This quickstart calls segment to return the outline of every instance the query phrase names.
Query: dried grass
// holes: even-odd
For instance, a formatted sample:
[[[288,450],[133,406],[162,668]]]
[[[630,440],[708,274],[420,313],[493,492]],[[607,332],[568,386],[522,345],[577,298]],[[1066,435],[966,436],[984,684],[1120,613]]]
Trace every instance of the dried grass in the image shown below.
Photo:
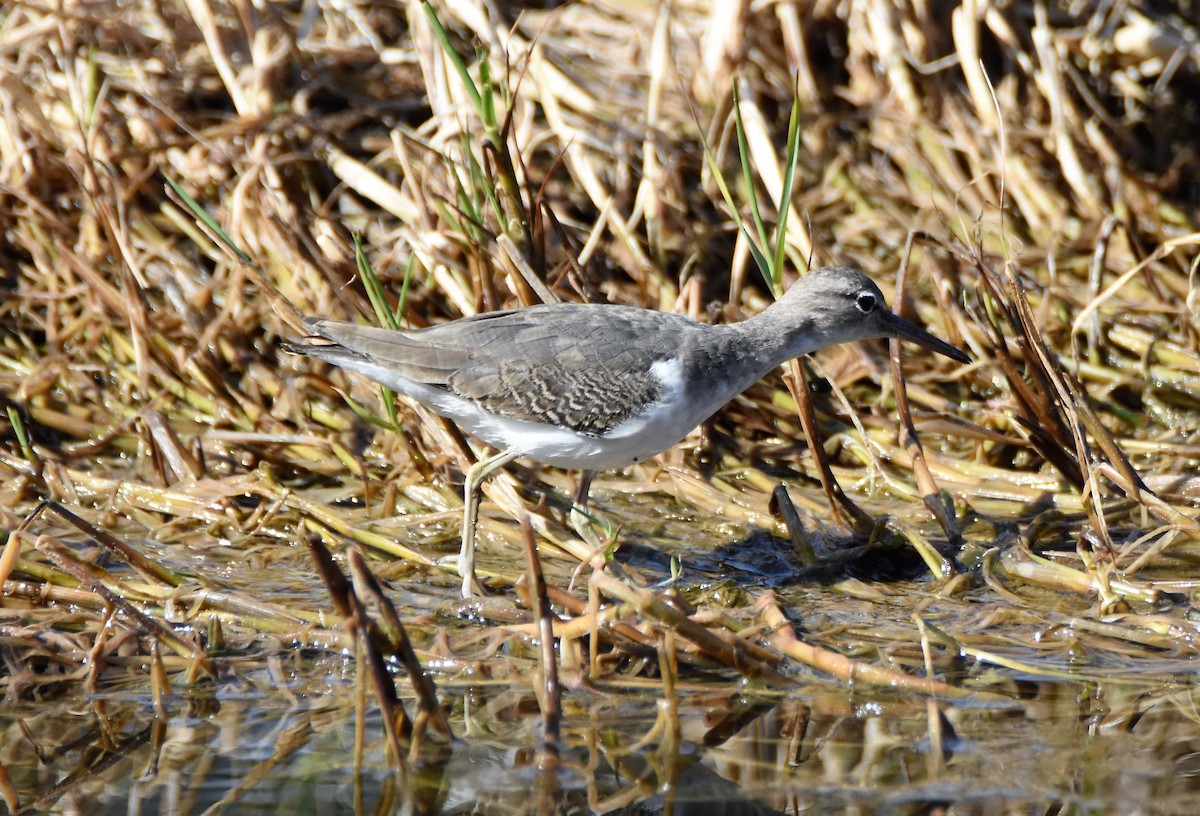
[[[397,593],[421,656],[440,660],[439,685],[453,689],[484,664],[494,681],[526,683],[537,654],[496,656],[496,644],[533,637],[508,588],[521,576],[519,524],[541,482],[569,495],[564,475],[521,466],[489,483],[481,526],[485,571],[499,595],[465,611],[453,603],[452,578],[433,563],[457,543],[460,475],[473,455],[462,435],[418,406],[384,407],[373,385],[279,352],[299,331],[284,301],[303,313],[349,319],[373,314],[353,253],[357,233],[394,310],[411,327],[550,298],[619,301],[728,320],[762,309],[768,296],[712,169],[719,166],[746,218],[730,93],[736,84],[754,181],[769,218],[782,197],[784,140],[793,94],[800,100],[800,152],[785,248],[792,267],[849,261],[888,284],[916,230],[903,308],[978,358],[967,368],[904,351],[904,392],[921,445],[896,433],[896,388],[874,344],[825,351],[816,367],[833,392],[815,397],[822,445],[859,521],[879,519],[867,550],[919,547],[935,580],[862,585],[851,579],[873,555],[837,547],[827,499],[803,482],[789,484],[804,532],[775,519],[770,502],[781,475],[812,470],[791,391],[777,377],[753,387],[701,434],[651,464],[600,477],[593,492],[622,537],[665,543],[673,554],[755,528],[815,540],[840,598],[874,597],[866,615],[809,612],[806,583],[783,591],[806,619],[805,644],[871,661],[890,649],[891,672],[942,674],[955,652],[1045,677],[1059,664],[1038,633],[1069,626],[1096,657],[1071,677],[1133,679],[1139,650],[1153,650],[1157,674],[1190,671],[1198,632],[1187,612],[1196,585],[1200,352],[1197,302],[1200,60],[1194,6],[943,5],[579,3],[541,12],[466,0],[436,8],[448,40],[486,96],[474,100],[421,5],[96,2],[65,7],[17,2],[0,16],[0,392],[8,412],[0,446],[0,506],[7,540],[0,645],[13,671],[0,682],[11,701],[124,682],[124,673],[162,664],[172,686],[198,678],[213,665],[250,667],[301,644],[337,650],[348,643],[300,542],[311,531],[337,552],[358,544]],[[589,583],[592,605],[560,620],[564,674],[612,688],[641,682],[639,656],[669,632],[682,671],[738,665],[626,578]],[[702,629],[728,646],[781,656],[779,607],[764,621],[747,591],[716,581],[688,592]],[[554,498],[531,512],[551,587],[562,588],[588,555]],[[149,575],[55,515],[26,516],[50,498],[165,570]],[[166,186],[169,178],[204,207],[251,263],[239,263]],[[929,661],[914,615],[935,628],[947,657]],[[964,688],[1003,692],[1007,681],[983,672]],[[495,118],[488,122],[484,64],[493,82]]]

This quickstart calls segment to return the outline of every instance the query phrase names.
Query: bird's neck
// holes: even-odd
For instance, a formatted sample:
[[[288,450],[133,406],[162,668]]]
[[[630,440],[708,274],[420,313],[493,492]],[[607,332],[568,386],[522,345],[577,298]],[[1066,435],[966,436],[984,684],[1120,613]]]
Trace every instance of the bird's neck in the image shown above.
[[[796,310],[781,302],[776,302],[759,314],[731,326],[742,337],[747,353],[755,359],[760,377],[791,359],[813,352],[824,345],[812,318],[797,314]]]
[[[738,323],[705,327],[705,342],[696,344],[684,352],[686,364],[692,372],[690,376],[691,386],[699,403],[716,409],[788,360],[819,348],[807,339],[811,332],[794,317],[775,306],[754,317]]]

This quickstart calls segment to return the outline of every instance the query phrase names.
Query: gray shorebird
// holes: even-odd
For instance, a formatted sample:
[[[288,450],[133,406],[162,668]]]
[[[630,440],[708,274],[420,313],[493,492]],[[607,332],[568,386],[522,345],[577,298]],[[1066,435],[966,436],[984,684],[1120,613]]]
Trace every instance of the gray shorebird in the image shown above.
[[[640,462],[672,446],[737,395],[784,362],[834,344],[876,338],[901,338],[966,364],[971,357],[890,311],[877,285],[859,270],[824,266],[800,278],[780,300],[756,316],[732,325],[706,325],[680,315],[618,305],[559,303],[486,313],[423,329],[398,331],[308,317],[305,326],[328,343],[288,348],[363,375],[431,408],[500,452],[473,465],[465,475],[462,543],[458,566],[464,598],[479,591],[474,568],[474,547],[480,483],[493,471],[521,455],[550,466],[583,470],[577,504],[585,503],[592,473]]]

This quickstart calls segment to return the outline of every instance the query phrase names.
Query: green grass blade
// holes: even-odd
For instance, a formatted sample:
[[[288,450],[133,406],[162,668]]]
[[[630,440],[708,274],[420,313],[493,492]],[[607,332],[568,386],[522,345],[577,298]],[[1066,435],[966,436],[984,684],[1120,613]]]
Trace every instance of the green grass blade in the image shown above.
[[[17,440],[23,456],[28,462],[36,463],[38,458],[32,447],[20,413],[15,406],[7,406],[6,410],[9,421]]]
[[[413,272],[416,265],[416,254],[410,250],[410,254],[407,262],[400,292],[394,316],[393,323],[398,326],[402,324],[402,317],[405,309]]]
[[[735,79],[733,89],[736,136],[745,189],[753,221],[758,237],[758,251],[753,253],[764,279],[775,295],[779,294],[775,287],[770,259],[766,254],[770,249],[771,245],[768,239],[765,223],[762,217],[752,173],[753,169],[740,106],[740,97]]]
[[[736,202],[714,152],[701,130],[700,139],[707,163],[720,192],[739,230],[746,236],[750,250],[756,264],[761,271],[767,269],[768,260],[759,247],[749,227],[741,215],[741,211]]]
[[[480,92],[461,57],[454,48],[446,31],[431,4],[428,0],[424,0],[422,4],[428,20],[435,36],[447,57],[459,75],[468,94],[471,98],[473,105],[482,117],[484,107]]]
[[[355,233],[353,237],[354,242],[356,266],[375,313],[377,322],[384,327],[397,331],[400,327],[396,315],[388,306],[383,288],[364,249],[360,233]],[[381,386],[381,395],[393,430],[399,427],[398,416],[395,404],[394,392],[385,386]]]
[[[195,217],[207,226],[213,236],[219,240],[243,262],[247,264],[251,263],[250,257],[240,249],[210,214],[205,210],[203,206],[189,195],[178,182],[169,176],[165,176],[168,184],[191,211]]]
[[[782,288],[782,278],[787,244],[786,232],[793,191],[795,171],[798,159],[799,139],[800,105],[798,93],[794,95],[787,140],[787,157],[783,185],[781,190],[778,214],[778,223],[775,237],[774,260],[771,269],[773,291],[778,295]]]

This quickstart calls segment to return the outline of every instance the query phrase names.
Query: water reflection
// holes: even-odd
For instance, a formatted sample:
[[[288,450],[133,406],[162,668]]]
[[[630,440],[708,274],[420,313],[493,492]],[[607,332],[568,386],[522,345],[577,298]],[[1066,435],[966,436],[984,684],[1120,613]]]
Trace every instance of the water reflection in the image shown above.
[[[146,697],[61,700],[8,711],[2,719],[0,791],[9,810],[90,813],[594,813],[598,814],[953,813],[1142,812],[1189,812],[1197,790],[1200,741],[1194,688],[1174,688],[1152,693],[1125,687],[1066,683],[1012,684],[1013,703],[989,707],[948,706],[918,699],[872,695],[816,685],[787,699],[730,688],[725,694],[685,690],[673,706],[647,693],[600,689],[568,695],[560,762],[539,761],[538,714],[533,696],[486,686],[446,691],[456,738],[450,745],[428,740],[400,772],[388,758],[379,717],[367,715],[362,727],[362,751],[356,756],[357,688],[351,682],[318,695],[246,694],[243,687],[206,696],[204,706],[177,702],[158,714]]]

